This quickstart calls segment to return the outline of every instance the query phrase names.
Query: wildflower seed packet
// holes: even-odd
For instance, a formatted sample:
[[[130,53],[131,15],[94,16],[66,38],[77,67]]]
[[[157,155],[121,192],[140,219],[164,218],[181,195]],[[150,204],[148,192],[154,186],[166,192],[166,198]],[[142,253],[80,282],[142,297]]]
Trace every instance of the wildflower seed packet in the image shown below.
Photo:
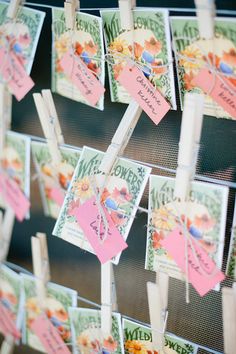
[[[29,199],[30,195],[30,145],[31,139],[27,136],[16,132],[8,131],[6,137],[5,146],[3,152],[2,167],[4,172],[17,184],[28,199]],[[0,206],[5,208],[5,202],[1,197],[0,202]]]
[[[112,318],[112,327],[111,334],[107,334],[102,332],[101,327],[101,314],[100,310],[81,308],[70,308],[69,310],[71,322],[71,327],[73,343],[76,348],[75,352],[76,354],[99,353],[104,353],[108,354],[111,353],[124,354],[123,338],[122,333],[121,319],[121,315],[117,313],[113,313]]]
[[[124,342],[125,353],[130,354],[136,353],[137,349],[139,353],[146,354],[158,354],[158,352],[153,348],[152,343],[152,335],[151,328],[130,320],[123,318],[123,322]],[[197,354],[198,347],[193,343],[171,334],[165,333],[165,339],[164,354],[175,354],[179,353],[186,354]]]
[[[223,253],[228,194],[228,187],[203,182],[193,181],[190,188],[189,197],[187,202],[176,202],[174,198],[174,191],[175,179],[168,177],[150,175],[148,224],[146,252],[146,269],[154,271],[159,270],[168,273],[168,275],[175,278],[184,280],[183,274],[177,266],[175,262],[161,245],[161,241],[172,231],[178,226],[182,227],[184,221],[188,231],[193,238],[197,241],[199,246],[213,259],[219,269],[221,269]]]
[[[10,51],[11,49],[24,67],[27,73],[30,74],[37,46],[43,23],[45,15],[44,12],[25,7],[20,7],[16,17],[16,21],[14,23],[6,16],[8,4],[5,2],[0,1],[0,45],[6,45],[6,38],[10,46]]]
[[[77,306],[77,291],[52,283],[48,283],[47,288],[47,295],[44,306],[44,311],[47,317],[57,330],[65,343],[71,343],[71,336],[69,312],[68,311],[69,307]],[[36,284],[35,278],[29,275],[21,274],[23,284],[24,296],[25,311],[23,327],[23,343],[33,348],[42,352],[45,352],[44,348],[37,336],[32,331],[30,327],[34,320],[41,314],[41,310],[38,305],[37,299]]]
[[[80,58],[87,67],[88,69],[101,83],[104,87],[105,73],[104,58],[103,35],[101,18],[99,17],[79,12],[76,13],[76,22],[74,31],[68,30],[66,28],[65,22],[64,9],[54,8],[52,10],[53,25],[52,38],[52,91],[76,101],[91,105],[84,97],[78,89],[64,73],[62,68],[60,62],[64,55],[69,51],[73,51],[75,58]],[[95,107],[100,110],[103,110],[104,106],[104,95],[102,95]]]
[[[232,222],[231,236],[229,250],[227,263],[226,274],[228,276],[235,280],[236,280],[236,199],[235,201],[234,211],[233,224]]]
[[[95,194],[97,180],[101,174],[99,171],[99,166],[104,155],[103,152],[88,147],[84,147],[81,154],[70,185],[58,218],[53,231],[53,235],[61,238],[79,247],[92,253],[94,252],[77,221],[76,215],[77,209]],[[126,241],[129,231],[132,225],[135,214],[150,173],[151,169],[147,167],[127,160],[120,157],[115,164],[108,179],[101,197],[102,202],[110,214],[111,218],[118,230]],[[115,264],[119,263],[120,253],[114,260]]]
[[[213,40],[204,40],[199,37],[199,34],[197,18],[193,17],[171,17],[171,25],[174,44],[176,62],[181,103],[182,108],[183,106],[183,99],[186,92],[203,92],[198,88],[196,87],[193,81],[198,74],[201,68],[205,67],[207,64],[215,67],[219,71],[227,77],[231,84],[236,88],[236,81],[235,77],[236,71],[236,26],[235,19],[225,18],[215,18],[215,36]],[[206,95],[204,113],[211,116],[232,119],[233,117],[220,106],[208,95]]]
[[[17,273],[12,270],[8,267],[2,264],[0,266],[0,302],[3,307],[8,310],[9,315],[10,313],[10,318],[13,322],[18,330],[21,330],[22,326],[24,306],[23,305],[23,298],[21,276]],[[0,318],[4,315],[0,313]]]
[[[48,147],[47,142],[40,142],[32,141],[31,146],[32,154],[35,167],[36,171],[38,175],[38,179],[43,206],[45,215],[49,216],[53,218],[57,219],[62,204],[67,190],[69,186],[76,166],[79,159],[80,154],[80,150],[77,148],[73,148],[64,146],[60,146],[60,150],[62,158],[62,160],[56,171],[52,165],[52,161]]]
[[[168,11],[159,9],[137,9],[133,11],[134,23],[134,31],[126,31],[121,29],[120,10],[102,10],[101,15],[103,22],[104,33],[106,44],[107,52],[113,54],[110,59],[108,65],[108,70],[110,86],[111,100],[115,102],[130,103],[131,98],[127,91],[118,83],[117,78],[127,63],[124,59],[133,57],[137,64],[143,68],[145,76],[149,79],[152,84],[158,89],[171,105],[172,109],[176,109],[175,91],[172,61],[170,33],[168,19]]]

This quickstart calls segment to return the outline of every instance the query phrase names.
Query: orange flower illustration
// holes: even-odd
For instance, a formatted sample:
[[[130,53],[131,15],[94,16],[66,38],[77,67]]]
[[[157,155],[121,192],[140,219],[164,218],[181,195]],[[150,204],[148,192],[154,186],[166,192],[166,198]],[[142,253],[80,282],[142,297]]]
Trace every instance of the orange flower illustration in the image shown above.
[[[82,54],[83,50],[83,48],[79,42],[76,42],[75,45],[75,54],[80,55]]]
[[[98,45],[96,45],[90,40],[89,42],[85,42],[84,47],[84,51],[93,56],[97,53],[98,49]]]
[[[123,65],[121,63],[119,64],[114,65],[113,69],[114,71],[114,77],[116,81],[118,77],[123,69]]]
[[[191,70],[189,74],[185,73],[183,78],[184,82],[184,85],[185,89],[189,91],[193,89],[195,86],[192,81],[193,81],[194,77],[195,77],[192,71]]]
[[[155,231],[152,235],[152,239],[153,247],[154,249],[158,249],[162,247],[160,241],[164,239],[164,233],[162,231],[158,232]]]
[[[221,58],[211,52],[209,52],[206,59],[206,56],[203,56],[203,58],[205,61],[210,61],[210,64],[216,66],[214,67],[219,68],[221,59],[219,59]],[[208,57],[208,60],[207,59]]]
[[[160,60],[156,59],[155,58],[154,62],[151,63],[153,73],[155,73],[157,75],[163,74],[167,72],[167,68],[165,67],[161,67],[163,66],[158,67],[158,65],[162,65],[162,62]]]
[[[117,345],[118,346],[116,341],[114,340],[112,336],[110,336],[106,339],[104,339],[103,343],[103,347],[111,352],[113,352],[117,349]]]
[[[222,60],[228,64],[234,66],[236,66],[236,50],[233,48],[231,48],[227,54],[227,52],[223,52],[223,55]]]
[[[139,43],[135,42],[134,43],[134,54],[136,59],[139,59],[141,56],[144,49]]]
[[[145,42],[144,46],[147,51],[153,55],[155,55],[159,53],[162,47],[162,46],[161,42],[157,41],[154,37],[151,37],[149,41],[145,40]]]
[[[98,74],[100,72],[100,68],[98,67],[96,63],[90,62],[87,66],[93,73]]]
[[[231,83],[232,84],[235,86],[236,86],[236,79],[234,78],[228,78],[228,79]]]

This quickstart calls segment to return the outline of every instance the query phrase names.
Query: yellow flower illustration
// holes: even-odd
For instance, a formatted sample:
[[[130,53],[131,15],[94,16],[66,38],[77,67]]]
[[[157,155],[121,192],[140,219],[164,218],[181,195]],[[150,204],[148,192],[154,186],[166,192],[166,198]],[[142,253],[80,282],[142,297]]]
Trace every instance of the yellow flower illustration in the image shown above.
[[[202,58],[202,54],[200,50],[196,47],[192,45],[187,47],[182,51],[179,53],[185,57],[186,58],[180,59],[179,64],[180,65],[184,67],[186,69],[196,69],[202,66],[201,60]],[[189,61],[188,59],[189,57]]]
[[[130,55],[131,53],[130,48],[127,42],[123,39],[116,38],[113,42],[111,42],[110,46],[110,50],[116,52],[126,55]]]
[[[92,190],[89,179],[88,177],[84,177],[81,181],[74,183],[73,187],[73,191],[74,191],[76,196],[83,199],[87,199],[92,196]]]
[[[70,44],[68,36],[66,36],[62,35],[57,41],[56,39],[55,46],[56,50],[59,58],[60,58],[69,50],[69,46]]]
[[[127,353],[136,354],[147,354],[147,350],[145,344],[142,343],[137,340],[127,340],[125,343],[125,349],[129,352]]]
[[[156,209],[154,210],[152,214],[152,222],[153,226],[159,229],[160,229],[168,231],[172,230],[175,224],[175,221],[173,217],[170,213],[172,211],[165,206],[160,207],[162,208]]]

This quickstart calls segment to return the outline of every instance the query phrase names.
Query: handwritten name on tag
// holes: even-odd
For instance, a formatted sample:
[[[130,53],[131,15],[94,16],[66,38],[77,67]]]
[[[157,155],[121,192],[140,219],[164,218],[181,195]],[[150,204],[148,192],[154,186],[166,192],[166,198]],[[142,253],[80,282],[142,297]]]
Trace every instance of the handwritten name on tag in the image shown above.
[[[23,220],[26,216],[28,212],[30,207],[30,203],[29,201],[21,190],[18,184],[12,179],[4,173],[0,173],[0,194],[1,192],[6,203],[8,203],[10,207],[14,210],[16,217],[18,221],[23,221]]]
[[[65,196],[63,192],[60,188],[52,188],[50,194],[51,199],[57,204],[57,205],[62,206],[64,201]]]
[[[70,77],[71,80],[74,84],[79,90],[86,100],[93,106],[95,106],[105,91],[105,89],[98,79],[91,73],[87,67],[79,57],[75,58],[69,51],[61,58],[60,64],[65,74]]]
[[[157,125],[170,109],[170,105],[161,94],[158,90],[155,89],[148,79],[146,79],[144,75],[136,66],[126,65],[125,67],[117,79],[119,82],[129,93],[139,104],[156,125]]]
[[[108,224],[108,229],[106,235],[103,219],[101,219],[99,231],[99,221],[101,217],[99,214],[99,210],[97,206],[95,197],[92,197],[78,208],[76,213],[76,217],[78,221],[80,226],[98,258],[102,264],[110,260],[117,255],[127,247],[126,243],[115,226],[110,216],[105,207],[102,207]]]
[[[35,319],[31,325],[31,329],[37,336],[39,338],[45,349],[48,354],[70,354],[70,352],[66,345],[59,334],[56,329],[51,323],[45,315],[46,314],[41,314],[43,315],[38,316],[36,320]]]
[[[5,81],[6,81],[10,90],[14,95],[19,102],[31,89],[34,85],[33,81],[27,73],[22,65],[16,56],[14,52],[10,51],[9,53],[3,46],[0,50],[0,73]]]
[[[209,93],[212,98],[227,112],[236,120],[236,87],[231,84],[226,78],[221,80],[218,76],[213,74],[206,69],[202,69],[196,77],[194,78],[193,83],[204,91],[205,93]]]
[[[207,252],[200,247],[197,242],[190,235],[197,259],[196,258],[191,247],[190,242],[188,242],[188,279],[200,295],[200,296],[204,296],[208,292],[215,287],[215,285],[224,280],[225,276],[220,270],[216,268],[216,265],[212,259],[208,256]],[[185,237],[182,232],[180,227],[175,228],[165,239],[160,241],[161,245],[165,248],[172,257],[177,264],[184,273],[186,272],[185,255]]]
[[[15,340],[17,340],[21,338],[21,334],[17,328],[16,327],[14,320],[13,320],[11,311],[9,311],[0,301],[0,332],[5,336],[9,336],[9,335],[13,336]]]

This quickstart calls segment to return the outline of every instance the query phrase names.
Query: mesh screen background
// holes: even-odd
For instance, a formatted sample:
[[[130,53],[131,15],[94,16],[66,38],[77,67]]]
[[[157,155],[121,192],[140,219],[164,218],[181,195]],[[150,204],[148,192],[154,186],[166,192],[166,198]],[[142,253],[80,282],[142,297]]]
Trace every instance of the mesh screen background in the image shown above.
[[[32,214],[30,220],[15,224],[9,256],[9,260],[31,270],[30,237],[39,231],[47,233],[51,268],[52,281],[78,290],[80,295],[100,304],[100,264],[94,256],[70,244],[51,235],[55,220],[43,216],[37,181],[33,181],[31,187]],[[222,314],[221,307],[221,293],[213,291],[201,299],[191,287],[190,296],[191,304],[185,304],[185,284],[171,278],[169,293],[169,313],[167,330],[201,345],[223,352]],[[115,267],[115,274],[119,311],[123,314],[144,322],[149,322],[148,308],[146,292],[146,282],[155,280],[155,273],[144,270],[147,214],[137,214],[128,239],[128,249],[123,253],[119,265]],[[106,79],[106,93],[105,108],[102,112],[55,94],[54,98],[66,143],[77,146],[87,145],[104,151],[106,150],[126,108],[124,104],[111,103],[108,84]],[[144,112],[125,151],[126,157],[174,169],[176,168],[181,116],[179,101],[177,96],[178,110],[170,112],[156,127]],[[236,145],[236,123],[233,121],[204,116],[201,144],[197,167],[197,174],[235,183],[236,171],[235,157]],[[37,92],[45,88],[50,88],[51,38],[51,9],[38,9],[47,12],[31,75],[36,84],[32,92]],[[43,136],[31,93],[21,102],[14,101],[12,130],[36,136]],[[136,6],[194,7],[193,1],[169,1],[139,0]],[[224,270],[229,245],[235,190],[230,188],[224,255]],[[97,0],[87,2],[82,0],[81,7],[116,7],[118,2]],[[215,1],[218,9],[236,10],[236,1]],[[36,353],[32,350],[22,346],[15,349],[15,353]],[[63,6],[63,1],[40,1],[41,4]],[[140,205],[144,207],[148,204],[147,187]],[[154,174],[167,174],[159,169],[153,169]],[[183,15],[188,13],[171,11],[171,15]],[[231,287],[231,282],[228,278],[223,284]],[[208,353],[202,349],[199,353]],[[92,14],[99,14],[93,10]]]

